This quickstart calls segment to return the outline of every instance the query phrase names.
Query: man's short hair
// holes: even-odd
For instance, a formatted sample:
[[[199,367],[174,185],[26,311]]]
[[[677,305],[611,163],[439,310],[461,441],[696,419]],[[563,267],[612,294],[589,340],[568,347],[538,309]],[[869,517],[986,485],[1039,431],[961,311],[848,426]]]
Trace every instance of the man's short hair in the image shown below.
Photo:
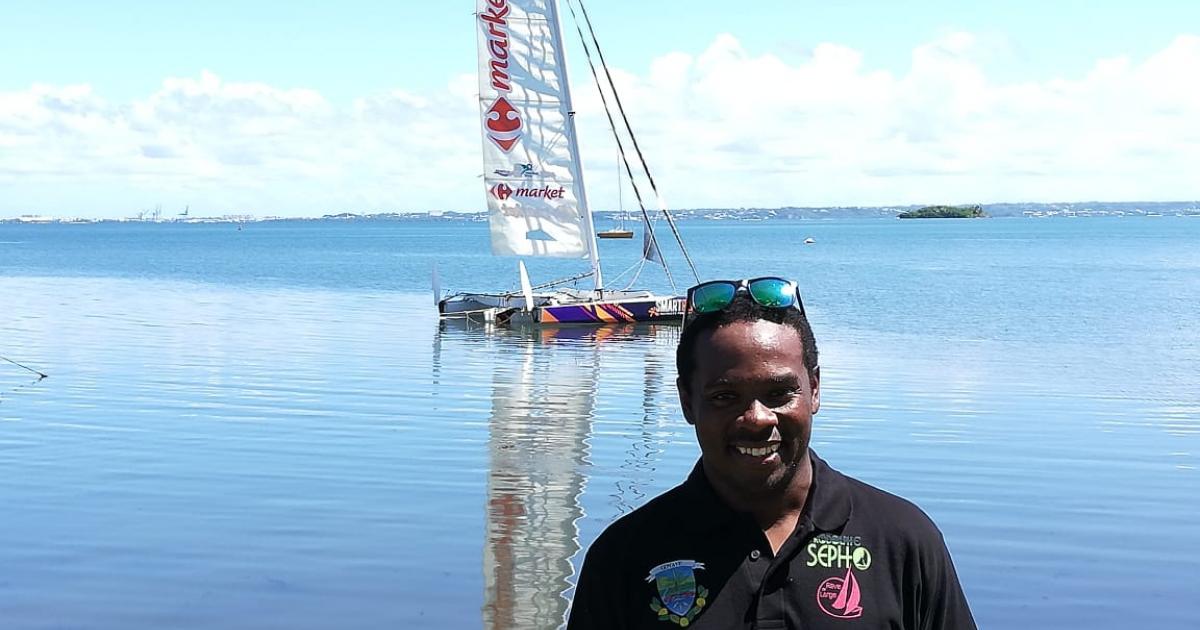
[[[679,377],[684,388],[690,388],[692,376],[696,368],[695,347],[700,334],[733,323],[763,320],[792,327],[797,331],[802,342],[802,360],[811,380],[815,378],[818,362],[818,350],[811,327],[804,312],[796,308],[775,308],[762,306],[743,293],[738,293],[728,307],[721,310],[692,317],[683,329],[676,353],[676,364]]]

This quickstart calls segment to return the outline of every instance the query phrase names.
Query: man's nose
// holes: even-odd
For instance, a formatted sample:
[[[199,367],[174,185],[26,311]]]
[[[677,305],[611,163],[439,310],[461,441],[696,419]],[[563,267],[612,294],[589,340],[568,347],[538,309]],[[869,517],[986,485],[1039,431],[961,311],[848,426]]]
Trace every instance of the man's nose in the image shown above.
[[[773,426],[776,422],[776,416],[772,409],[756,399],[751,401],[749,406],[742,415],[741,420],[744,424],[756,427]]]

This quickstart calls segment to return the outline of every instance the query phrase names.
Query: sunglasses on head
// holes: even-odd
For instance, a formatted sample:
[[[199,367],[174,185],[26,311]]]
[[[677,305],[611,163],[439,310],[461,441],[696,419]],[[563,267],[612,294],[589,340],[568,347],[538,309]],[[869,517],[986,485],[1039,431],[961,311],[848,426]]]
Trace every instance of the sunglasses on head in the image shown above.
[[[781,309],[788,308],[796,308],[803,314],[804,310],[800,297],[798,286],[795,282],[777,277],[760,277],[760,278],[737,280],[718,280],[701,283],[689,289],[686,296],[687,310],[685,320],[698,315],[720,311],[728,307],[739,293],[746,292],[753,301],[764,307]]]

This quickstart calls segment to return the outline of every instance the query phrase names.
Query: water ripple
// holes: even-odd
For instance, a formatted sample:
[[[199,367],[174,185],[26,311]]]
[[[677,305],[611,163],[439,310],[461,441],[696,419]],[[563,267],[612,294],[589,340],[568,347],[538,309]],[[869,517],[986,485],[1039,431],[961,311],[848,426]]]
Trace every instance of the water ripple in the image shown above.
[[[0,526],[0,618],[13,627],[233,628],[422,627],[552,627],[560,624],[583,552],[603,527],[683,479],[699,455],[694,435],[679,413],[673,382],[676,327],[533,333],[438,325],[425,295],[267,286],[237,287],[148,279],[0,277],[5,353],[15,348],[52,377],[15,390],[26,378],[0,369],[0,500],[11,507]],[[837,468],[916,501],[943,527],[981,626],[1187,627],[1197,612],[1188,592],[1200,552],[1192,533],[1192,498],[1200,494],[1200,399],[1194,386],[1200,348],[1163,328],[1146,333],[1157,358],[1077,328],[1068,336],[996,333],[990,337],[871,327],[815,308],[822,348],[822,410],[814,422],[813,446]]]

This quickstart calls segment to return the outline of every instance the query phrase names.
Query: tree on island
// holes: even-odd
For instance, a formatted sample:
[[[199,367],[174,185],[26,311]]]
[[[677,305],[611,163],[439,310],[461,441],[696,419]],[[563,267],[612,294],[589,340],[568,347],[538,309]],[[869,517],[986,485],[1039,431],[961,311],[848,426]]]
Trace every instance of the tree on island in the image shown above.
[[[987,217],[980,205],[956,206],[937,205],[933,206],[927,206],[914,211],[908,211],[902,212],[896,216],[901,219],[920,218],[983,218]]]

